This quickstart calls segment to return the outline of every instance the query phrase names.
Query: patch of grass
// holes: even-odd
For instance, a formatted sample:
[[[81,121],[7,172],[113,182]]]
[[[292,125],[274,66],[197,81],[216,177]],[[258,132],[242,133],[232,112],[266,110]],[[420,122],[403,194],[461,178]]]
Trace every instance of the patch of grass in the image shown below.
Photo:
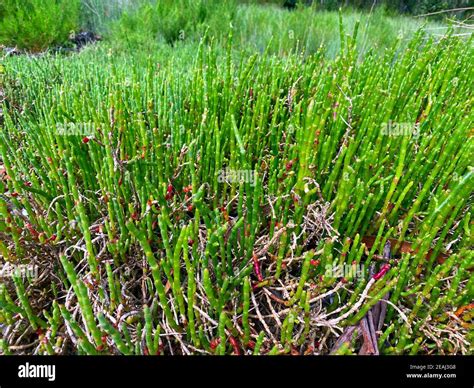
[[[291,49],[293,43],[277,43],[272,51],[240,54],[251,29],[236,22],[230,36],[200,41],[166,42],[166,22],[150,21],[161,42],[156,51],[128,51],[112,46],[86,48],[80,55],[7,58],[2,72],[3,120],[0,135],[0,250],[3,266],[33,265],[28,276],[4,277],[0,287],[0,328],[9,326],[0,351],[9,354],[11,344],[28,344],[37,339],[36,328],[43,328],[34,354],[56,354],[68,350],[80,354],[226,354],[329,353],[336,339],[325,333],[355,324],[386,294],[391,301],[378,343],[383,354],[472,353],[470,304],[474,295],[472,236],[472,191],[474,186],[472,124],[473,41],[447,36],[437,41],[418,31],[402,50],[396,45],[360,56],[364,34],[346,21],[338,26],[340,41],[330,60],[314,45],[313,54],[273,55]],[[287,25],[281,13],[239,8],[233,20],[245,20],[262,28],[265,14],[277,20],[269,32]],[[218,14],[210,13],[175,26],[192,34]],[[379,263],[387,240],[393,242],[389,269]],[[348,343],[338,351],[352,354],[359,344]],[[260,37],[253,34],[248,43],[256,48]]]

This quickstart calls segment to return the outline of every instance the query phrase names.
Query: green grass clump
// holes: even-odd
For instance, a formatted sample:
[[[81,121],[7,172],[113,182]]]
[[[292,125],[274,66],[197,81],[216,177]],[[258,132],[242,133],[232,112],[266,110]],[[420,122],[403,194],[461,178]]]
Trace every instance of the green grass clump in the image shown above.
[[[0,44],[15,47],[33,52],[37,52],[42,51],[51,46],[61,44],[67,41],[69,35],[79,27],[80,9],[81,4],[80,0],[2,0],[0,3]]]
[[[239,51],[239,30],[230,28],[225,45],[210,34],[196,44],[162,45],[151,55],[143,51],[127,52],[113,45],[88,48],[76,56],[8,57],[0,71],[3,100],[0,137],[0,253],[2,266],[28,267],[26,273],[2,274],[0,285],[0,329],[3,334],[0,353],[22,352],[18,344],[36,344],[24,352],[51,354],[329,354],[337,338],[331,334],[357,323],[386,294],[390,301],[378,340],[381,354],[472,354],[472,302],[474,295],[472,236],[472,191],[474,187],[472,123],[473,41],[447,35],[437,41],[420,31],[401,50],[399,41],[380,55],[370,51],[360,56],[358,23],[347,34],[341,17],[339,28],[340,43],[333,59],[328,59],[323,47],[312,54],[273,55],[270,49],[253,55]],[[382,252],[387,240],[393,242],[390,266],[380,275]],[[359,345],[356,341],[340,348],[337,353],[352,354]]]

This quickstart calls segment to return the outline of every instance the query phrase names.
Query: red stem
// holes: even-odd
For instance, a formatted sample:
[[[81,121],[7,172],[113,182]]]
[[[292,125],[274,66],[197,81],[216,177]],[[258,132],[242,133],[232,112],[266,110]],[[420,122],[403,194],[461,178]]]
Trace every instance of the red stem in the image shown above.
[[[390,269],[390,265],[388,264],[384,264],[379,272],[374,275],[373,274],[373,279],[377,280],[383,277],[388,271]]]
[[[261,275],[261,270],[259,264],[257,255],[254,254],[252,258],[253,258],[253,265],[255,273],[259,282],[261,282],[264,280],[262,274]]]
[[[237,341],[233,336],[229,336],[229,341],[231,344],[233,348],[235,355],[241,355],[240,349],[238,345]]]

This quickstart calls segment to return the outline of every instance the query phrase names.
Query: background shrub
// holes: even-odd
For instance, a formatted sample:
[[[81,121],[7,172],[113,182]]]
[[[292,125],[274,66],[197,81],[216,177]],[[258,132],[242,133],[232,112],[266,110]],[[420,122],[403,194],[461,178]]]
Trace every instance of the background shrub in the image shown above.
[[[49,46],[60,44],[65,42],[71,32],[76,30],[79,26],[80,8],[80,0],[0,0],[0,44],[9,46],[13,46],[35,52],[41,51],[45,49]]]

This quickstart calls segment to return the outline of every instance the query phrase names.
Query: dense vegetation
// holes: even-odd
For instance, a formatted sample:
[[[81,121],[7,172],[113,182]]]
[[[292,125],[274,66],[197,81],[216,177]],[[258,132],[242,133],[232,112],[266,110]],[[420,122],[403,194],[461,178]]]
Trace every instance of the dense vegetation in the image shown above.
[[[393,11],[417,14],[442,11],[430,19],[448,17],[467,18],[472,10],[465,0],[438,0],[386,2],[382,1],[341,1],[325,0],[316,2],[275,0],[271,1],[241,0],[164,0],[158,1],[140,0],[26,0],[0,0],[0,45],[12,46],[34,52],[41,52],[48,48],[68,44],[68,38],[73,34],[85,29],[98,33],[104,33],[117,43],[134,47],[137,41],[153,46],[157,39],[163,39],[170,44],[194,36],[199,40],[204,30],[209,29],[209,37],[227,37],[229,23],[233,24],[236,31],[240,32],[242,42],[251,42],[255,44],[250,50],[265,48],[271,35],[276,37],[276,42],[288,46],[288,39],[313,49],[322,43],[335,44],[333,30],[337,23],[337,11],[341,6],[351,24],[360,18],[362,29],[367,28],[368,43],[389,47],[399,32],[413,31],[423,23],[423,19],[415,20],[398,16]],[[281,8],[252,6],[256,3],[271,3]],[[291,13],[283,12],[284,8],[292,8],[297,5],[297,10]],[[355,13],[355,9],[370,11],[368,15]],[[462,9],[455,12],[442,12],[450,9]],[[114,24],[109,22],[121,18],[119,23]],[[314,11],[319,11],[318,18],[314,18]],[[386,14],[392,15],[387,19]]]
[[[80,8],[81,4],[79,0],[0,0],[0,43],[9,46],[16,46],[22,49],[27,49],[33,51],[42,51],[53,45],[64,43],[68,38],[69,34],[79,28]]]
[[[118,14],[106,29],[106,41],[70,55],[49,54],[5,58],[0,66],[0,260],[0,353],[69,354],[368,354],[365,328],[359,324],[383,304],[386,310],[374,335],[381,354],[467,354],[473,351],[474,255],[472,249],[472,190],[474,186],[472,123],[473,45],[470,36],[432,35],[410,19],[373,14],[319,12],[309,8],[292,11],[267,6],[227,4],[180,0],[141,5]],[[387,41],[374,31],[383,26],[392,34]],[[91,25],[99,22],[97,3]],[[400,28],[406,33],[397,39]]]
[[[296,6],[299,3],[305,5],[313,4],[320,9],[330,9],[334,10],[343,7],[352,7],[360,9],[370,9],[376,6],[383,6],[402,13],[406,13],[418,15],[435,12],[457,9],[461,16],[465,11],[459,9],[471,6],[470,0],[375,0],[324,0],[320,0],[316,1],[312,0],[283,0],[283,5],[290,7]],[[281,0],[273,0],[273,3],[281,4]],[[262,0],[264,3],[266,0]]]

